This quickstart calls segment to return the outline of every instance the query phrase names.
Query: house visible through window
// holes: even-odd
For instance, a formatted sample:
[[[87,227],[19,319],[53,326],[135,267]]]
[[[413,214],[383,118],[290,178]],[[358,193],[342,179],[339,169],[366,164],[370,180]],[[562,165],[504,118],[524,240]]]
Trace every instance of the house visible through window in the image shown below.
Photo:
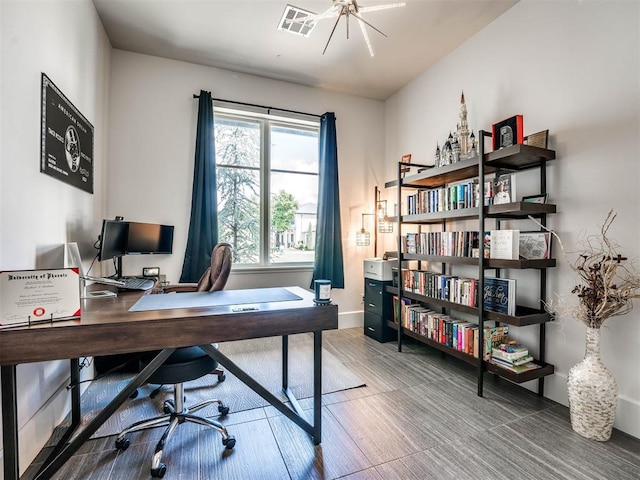
[[[252,266],[312,265],[314,258],[318,180],[318,123],[216,108],[214,117],[215,135],[219,242],[229,242],[234,248],[234,264]]]

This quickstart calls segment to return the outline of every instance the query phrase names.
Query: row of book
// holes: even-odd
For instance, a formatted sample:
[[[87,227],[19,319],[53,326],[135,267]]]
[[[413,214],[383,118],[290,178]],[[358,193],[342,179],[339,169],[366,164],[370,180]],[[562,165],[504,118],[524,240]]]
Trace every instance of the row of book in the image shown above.
[[[478,279],[448,275],[426,270],[402,270],[402,287],[406,291],[429,297],[476,308],[479,304],[477,292],[478,286]],[[482,296],[484,309],[511,316],[515,315],[516,309],[516,279],[485,277]]]
[[[478,179],[468,181],[453,183],[443,187],[421,190],[407,197],[407,214],[433,213],[468,208],[475,208],[479,206],[480,191]],[[515,186],[515,174],[510,174],[497,175],[491,180],[485,181],[483,185],[483,206],[508,203],[516,201]]]
[[[494,230],[484,233],[483,237],[485,258],[498,259],[525,259],[530,260],[551,258],[551,233],[542,231],[528,232],[522,232],[518,230]],[[477,258],[479,256],[480,236],[479,231],[434,231],[416,233],[410,232],[401,237],[402,241],[402,252],[410,254],[469,257]]]
[[[439,188],[424,190],[420,190],[412,194],[407,196],[407,215],[449,211],[468,208],[475,208],[479,206],[479,182],[476,180],[453,184]],[[491,204],[492,181],[485,182],[485,205]]]
[[[470,257],[477,256],[479,245],[479,231],[453,231],[449,232],[435,231],[433,232],[407,233],[402,239],[403,253],[425,255],[453,256]]]
[[[472,278],[460,277],[453,275],[446,275],[426,270],[402,270],[402,276],[403,286],[404,290],[426,296],[472,307],[477,307],[477,287],[478,281]]]
[[[401,325],[408,330],[433,341],[478,358],[480,353],[479,342],[479,326],[475,323],[456,318],[450,315],[431,310],[417,303],[412,303],[407,299],[403,297],[402,308],[402,320]],[[483,360],[490,360],[493,349],[507,341],[508,325],[495,327],[485,327],[483,335],[484,344],[483,353]],[[394,305],[398,300],[397,295],[394,299]]]

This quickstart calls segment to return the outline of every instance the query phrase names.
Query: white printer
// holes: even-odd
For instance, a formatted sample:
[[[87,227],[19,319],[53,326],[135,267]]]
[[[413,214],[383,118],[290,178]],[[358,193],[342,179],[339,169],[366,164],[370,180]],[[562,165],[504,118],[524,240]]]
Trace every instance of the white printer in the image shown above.
[[[392,265],[398,262],[391,260],[386,260],[382,258],[369,258],[364,260],[364,277],[367,278],[383,281],[392,281]]]

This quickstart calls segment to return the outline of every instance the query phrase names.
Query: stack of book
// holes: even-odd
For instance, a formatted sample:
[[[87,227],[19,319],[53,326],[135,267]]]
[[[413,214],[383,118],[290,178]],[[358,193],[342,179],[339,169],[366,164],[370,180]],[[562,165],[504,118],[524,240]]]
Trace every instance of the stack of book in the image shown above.
[[[491,361],[495,364],[501,367],[517,373],[521,373],[535,369],[540,368],[540,366],[533,362],[533,358],[526,347],[520,344],[510,342],[508,343],[503,343],[492,349],[491,357]]]

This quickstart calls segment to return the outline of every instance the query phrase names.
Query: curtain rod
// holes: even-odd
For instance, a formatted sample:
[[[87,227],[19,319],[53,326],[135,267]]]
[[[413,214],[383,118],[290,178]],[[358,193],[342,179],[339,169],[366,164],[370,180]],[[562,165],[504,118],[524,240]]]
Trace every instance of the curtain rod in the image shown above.
[[[301,115],[310,116],[318,118],[322,118],[322,115],[320,115],[309,113],[291,110],[261,105],[223,99],[217,98],[212,98],[212,100],[217,101],[228,103],[235,104],[252,107],[262,108],[268,110],[274,110]],[[193,94],[193,99],[199,98],[199,95]]]

